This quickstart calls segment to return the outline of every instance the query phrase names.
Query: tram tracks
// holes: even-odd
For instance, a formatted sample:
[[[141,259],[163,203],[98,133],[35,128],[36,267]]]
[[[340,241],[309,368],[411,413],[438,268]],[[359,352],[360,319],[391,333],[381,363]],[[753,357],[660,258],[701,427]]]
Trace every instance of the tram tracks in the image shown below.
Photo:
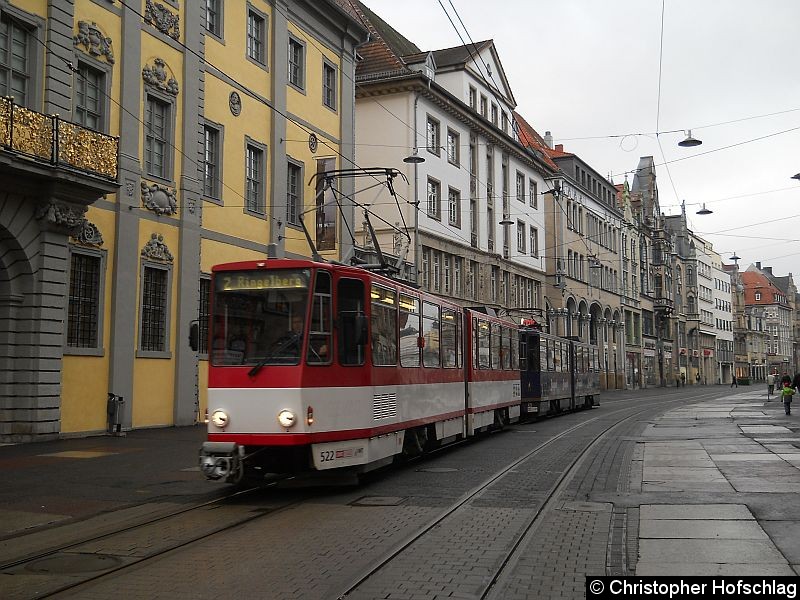
[[[58,527],[45,531],[52,543],[39,541],[34,552],[22,550],[22,554],[15,558],[4,557],[0,563],[4,600],[21,600],[31,598],[46,598],[114,574],[125,569],[276,513],[287,510],[306,501],[309,494],[264,506],[263,496],[256,502],[242,504],[250,496],[279,483],[283,480],[276,480],[265,485],[242,489],[232,489],[219,497],[164,512],[157,510],[154,516],[142,516],[130,523],[115,527],[108,526],[84,536],[62,536],[69,539],[59,543]]]
[[[502,581],[514,563],[520,549],[526,546],[545,517],[558,502],[564,488],[575,475],[582,462],[591,454],[596,446],[617,427],[654,410],[653,404],[640,409],[620,408],[583,421],[551,437],[515,460],[463,495],[449,507],[387,552],[354,578],[349,585],[334,596],[337,600],[369,598],[394,598],[391,591],[380,586],[382,580],[395,581],[403,566],[396,567],[394,563],[403,562],[403,554],[425,554],[425,537],[441,535],[442,530],[465,531],[475,527],[476,510],[474,504],[505,478],[554,445],[572,435],[577,431],[619,413],[633,412],[604,426],[566,466],[537,507],[524,518],[515,522],[516,530],[510,535],[500,536],[498,545],[504,548],[503,553],[490,554],[493,567],[483,566],[475,576],[471,591],[465,592],[456,576],[452,582],[453,588],[448,590],[446,582],[442,594],[459,593],[482,599],[503,598]],[[662,402],[659,407],[686,402],[685,398],[671,398]],[[416,561],[406,560],[406,569]],[[454,552],[464,552],[464,548],[453,548]],[[428,547],[442,546],[434,541]],[[622,403],[629,399],[620,399],[616,402]],[[719,394],[707,394],[713,398]],[[443,576],[442,583],[449,579]]]
[[[253,489],[232,493],[212,501],[185,507],[179,511],[98,536],[88,536],[84,539],[0,565],[0,573],[35,575],[22,578],[10,587],[3,584],[3,597],[12,600],[52,596],[64,593],[80,596],[83,592],[80,586],[89,585],[88,589],[106,579],[113,581],[114,574],[123,576],[122,571],[172,553],[174,562],[190,546],[214,541],[214,537],[244,526],[263,519],[271,529],[268,519],[291,520],[297,517],[288,511],[309,501],[313,495],[307,492],[289,497],[264,494],[251,501],[248,495]],[[604,402],[605,410],[580,413],[587,419],[549,438],[502,468],[482,483],[461,494],[460,499],[427,524],[421,522],[414,533],[401,542],[398,536],[394,549],[384,546],[381,560],[367,557],[347,575],[342,571],[342,578],[322,598],[374,598],[359,591],[375,580],[382,568],[391,567],[394,560],[437,528],[445,529],[448,519],[457,519],[459,506],[465,511],[470,504],[480,504],[493,487],[501,486],[503,478],[522,468],[524,461],[543,453],[560,441],[567,442],[584,428],[607,418],[614,420],[593,436],[595,442],[624,420],[613,417],[624,411],[636,411],[625,418],[632,419],[655,407],[651,405],[640,410],[627,404],[639,402],[636,397]],[[503,558],[495,561],[498,566],[494,575],[481,583],[483,597],[491,598],[509,567],[513,564],[515,550],[528,544],[525,535],[530,536],[547,513],[590,449],[586,447],[565,468],[558,467],[559,475],[534,514],[526,514],[527,521],[518,518],[514,525],[515,536],[505,541],[510,551]],[[36,568],[49,558],[84,557],[89,555],[115,557],[114,564],[102,564],[94,571],[48,574],[46,570]],[[673,399],[670,395],[653,396],[661,407],[688,400],[684,398]],[[317,490],[316,497],[325,501],[326,494]],[[697,395],[693,400],[706,399]]]

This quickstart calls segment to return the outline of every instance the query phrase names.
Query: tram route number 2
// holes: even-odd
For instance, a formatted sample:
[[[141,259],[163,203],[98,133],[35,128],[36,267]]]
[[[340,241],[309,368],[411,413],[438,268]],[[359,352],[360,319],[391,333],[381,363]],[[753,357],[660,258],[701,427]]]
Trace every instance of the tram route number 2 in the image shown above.
[[[349,459],[363,456],[364,450],[363,446],[358,448],[349,448],[333,450],[324,450],[320,451],[320,462],[329,462],[341,459]]]

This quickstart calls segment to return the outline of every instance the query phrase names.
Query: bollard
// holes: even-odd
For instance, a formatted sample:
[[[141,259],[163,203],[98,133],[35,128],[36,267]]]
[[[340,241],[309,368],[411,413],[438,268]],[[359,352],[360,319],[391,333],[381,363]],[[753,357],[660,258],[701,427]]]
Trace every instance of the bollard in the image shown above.
[[[108,428],[108,432],[113,435],[121,436],[125,434],[121,431],[122,411],[122,407],[124,403],[124,398],[109,391],[108,395],[107,406]]]

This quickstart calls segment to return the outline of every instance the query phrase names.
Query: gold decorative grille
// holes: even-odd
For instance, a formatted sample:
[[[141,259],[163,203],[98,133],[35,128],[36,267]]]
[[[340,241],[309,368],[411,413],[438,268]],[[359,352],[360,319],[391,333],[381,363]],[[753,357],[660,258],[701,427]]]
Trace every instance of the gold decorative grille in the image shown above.
[[[0,98],[0,145],[3,149],[13,151],[39,161],[46,161],[53,165],[61,165],[98,175],[113,180],[117,179],[119,139],[63,120],[56,116],[49,116],[14,104],[13,98]]]

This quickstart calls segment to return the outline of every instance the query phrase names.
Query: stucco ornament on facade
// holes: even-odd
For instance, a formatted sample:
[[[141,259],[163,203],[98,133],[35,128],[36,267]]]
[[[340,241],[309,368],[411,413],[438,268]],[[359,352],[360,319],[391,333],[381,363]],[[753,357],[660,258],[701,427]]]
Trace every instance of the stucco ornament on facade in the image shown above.
[[[78,21],[78,32],[73,38],[74,45],[82,48],[90,55],[97,57],[103,56],[109,64],[114,64],[115,60],[111,46],[112,42],[111,38],[104,35],[95,22],[83,21]]]
[[[237,92],[234,91],[229,94],[229,106],[230,110],[233,115],[238,117],[241,113],[242,107],[241,98]]]
[[[174,77],[170,77],[166,67],[166,62],[160,58],[155,58],[153,66],[147,65],[142,69],[142,77],[145,83],[171,95],[177,96],[179,92],[179,85],[177,81]]]
[[[84,216],[87,210],[86,206],[78,207],[52,201],[39,206],[35,215],[37,220],[42,220],[63,230],[69,233],[76,232],[81,228],[86,220]]]
[[[150,184],[143,181],[141,184],[141,191],[142,201],[145,207],[159,215],[173,215],[177,213],[176,191],[168,187],[154,183]]]
[[[152,233],[150,239],[141,250],[141,256],[150,260],[166,262],[172,263],[174,258],[163,239],[163,235],[155,233]]]
[[[82,226],[75,232],[73,232],[72,237],[80,244],[87,246],[102,246],[104,242],[102,235],[96,225],[84,218]]]
[[[180,36],[179,16],[170,12],[162,3],[155,3],[150,0],[146,0],[144,19],[148,23],[152,25],[161,32],[178,41]]]

